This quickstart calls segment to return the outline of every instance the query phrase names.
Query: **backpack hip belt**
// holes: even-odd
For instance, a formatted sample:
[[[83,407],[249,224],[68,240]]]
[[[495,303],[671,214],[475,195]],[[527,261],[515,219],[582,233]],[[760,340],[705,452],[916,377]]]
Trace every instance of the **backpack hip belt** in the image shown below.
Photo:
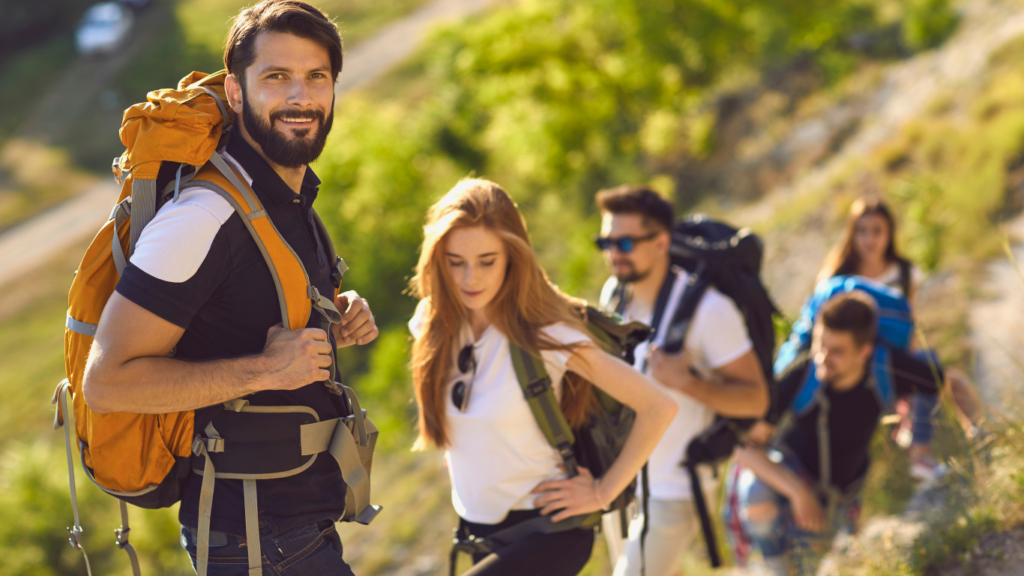
[[[243,480],[246,533],[251,576],[262,574],[256,491],[256,481],[294,476],[309,468],[320,454],[325,452],[335,459],[347,488],[345,511],[336,521],[352,521],[366,525],[376,517],[382,507],[370,504],[370,485],[369,472],[378,431],[362,410],[353,389],[338,384],[350,405],[350,416],[321,421],[313,409],[302,406],[253,406],[243,399],[225,403],[226,410],[217,416],[193,442],[193,472],[203,476],[199,505],[199,525],[197,529],[197,574],[204,574],[207,566],[213,493],[216,478]]]
[[[542,515],[528,519],[503,529],[486,537],[479,537],[461,533],[459,528],[454,529],[453,546],[451,553],[449,576],[455,576],[458,553],[477,554],[489,554],[508,545],[537,534],[552,534],[577,529],[591,530],[600,522],[601,511],[590,514],[579,515],[557,522],[553,522],[550,516]]]

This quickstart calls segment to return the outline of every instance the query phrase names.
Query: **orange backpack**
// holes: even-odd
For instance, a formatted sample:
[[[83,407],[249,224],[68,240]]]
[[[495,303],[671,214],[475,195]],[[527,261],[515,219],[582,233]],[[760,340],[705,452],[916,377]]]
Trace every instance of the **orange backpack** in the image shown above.
[[[218,152],[227,141],[234,115],[223,105],[225,70],[212,75],[195,72],[180,81],[176,90],[158,90],[147,94],[147,102],[130,107],[125,113],[120,135],[127,150],[114,161],[113,170],[122,191],[113,211],[86,251],[71,286],[65,336],[66,379],[59,384],[51,402],[57,404],[55,428],[63,426],[68,419],[67,394],[71,394],[75,433],[84,472],[95,485],[120,500],[122,526],[116,531],[117,545],[128,553],[135,576],[140,573],[137,555],[128,540],[127,502],[145,508],[168,507],[178,501],[185,481],[192,472],[203,475],[197,565],[200,576],[205,576],[214,478],[243,479],[250,574],[259,574],[261,567],[258,526],[255,510],[257,480],[292,476],[308,468],[320,453],[326,452],[336,459],[347,487],[345,519],[368,524],[381,508],[370,504],[369,474],[377,431],[360,407],[355,392],[331,378],[323,384],[346,399],[350,416],[321,422],[313,409],[303,406],[253,407],[244,399],[233,400],[203,431],[195,430],[194,411],[163,414],[97,413],[90,410],[82,393],[83,375],[102,311],[111,296],[146,224],[153,219],[160,201],[177,197],[183,183],[216,191],[234,207],[263,254],[275,282],[284,325],[292,329],[305,328],[312,309],[319,311],[325,331],[341,320],[332,298],[320,294],[310,282],[302,263],[278,232],[239,170]],[[259,443],[249,440],[248,430],[275,431],[280,440],[294,440],[294,453],[274,463],[252,456],[259,453]],[[72,462],[71,427],[64,425],[74,526],[68,529],[71,545],[83,552]],[[336,254],[322,223],[315,218],[335,264],[334,279],[336,297],[346,265]],[[158,192],[156,177],[164,162],[178,164],[175,180]],[[331,374],[336,374],[332,355]]]

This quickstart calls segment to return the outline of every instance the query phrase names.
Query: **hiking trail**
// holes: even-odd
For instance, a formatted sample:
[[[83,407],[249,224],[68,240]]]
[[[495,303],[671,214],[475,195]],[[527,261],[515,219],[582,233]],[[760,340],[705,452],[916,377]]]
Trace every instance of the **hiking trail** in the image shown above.
[[[788,182],[784,182],[759,200],[730,210],[730,217],[747,225],[769,221],[803,196],[826,189],[832,181],[845,177],[856,163],[928,109],[928,104],[940,95],[970,93],[969,88],[985,78],[990,57],[1024,35],[1024,15],[1019,4],[986,0],[972,0],[958,4],[962,18],[956,33],[939,48],[888,66],[876,86],[798,123],[771,151],[791,159],[807,148],[842,141],[836,152]],[[973,371],[984,404],[997,407],[1007,395],[1020,392],[1024,381],[1024,216],[1019,216],[1004,227],[1017,269],[1007,255],[987,263],[980,285],[982,296],[968,301],[971,344],[975,351]],[[827,195],[800,226],[767,234],[764,279],[779,306],[788,314],[795,314],[815,283],[818,268],[838,231],[833,227]],[[918,489],[901,515],[877,516],[866,521],[855,538],[840,538],[819,570],[819,576],[850,572],[852,566],[863,566],[880,550],[905,550],[943,509],[946,495],[935,489]],[[943,570],[942,576],[1024,574],[1024,529],[985,536],[975,551],[974,557],[996,548],[1003,561],[989,561]],[[948,274],[938,273],[925,280],[919,300],[951,298],[958,289]],[[765,574],[759,566],[749,570],[733,569],[725,572],[730,575]]]

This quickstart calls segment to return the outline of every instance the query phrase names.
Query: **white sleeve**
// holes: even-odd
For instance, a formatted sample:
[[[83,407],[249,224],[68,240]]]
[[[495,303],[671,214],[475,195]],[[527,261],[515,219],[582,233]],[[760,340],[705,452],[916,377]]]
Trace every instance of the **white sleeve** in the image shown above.
[[[166,202],[141,232],[135,251],[129,260],[132,264],[147,274],[165,282],[181,283],[191,279],[206,258],[215,238],[221,227],[236,210],[217,193],[204,188],[194,187],[182,191],[177,202]]]
[[[426,316],[429,305],[429,299],[422,299],[418,304],[414,313],[413,317],[409,320],[408,325],[410,332],[416,340],[422,335],[425,328]]]
[[[593,341],[589,335],[577,329],[561,323],[556,323],[542,329],[543,333],[549,338],[560,343],[568,345]],[[552,364],[557,367],[559,371],[564,372],[571,353],[559,350],[546,350],[540,353],[545,362]]]
[[[601,290],[599,298],[599,307],[603,308],[607,308],[611,302],[611,300],[618,285],[618,282],[615,276],[611,276],[606,281]]]
[[[709,369],[717,369],[739,358],[753,348],[741,313],[732,300],[714,289],[709,289],[703,297],[695,313],[687,343],[689,347],[702,357]]]

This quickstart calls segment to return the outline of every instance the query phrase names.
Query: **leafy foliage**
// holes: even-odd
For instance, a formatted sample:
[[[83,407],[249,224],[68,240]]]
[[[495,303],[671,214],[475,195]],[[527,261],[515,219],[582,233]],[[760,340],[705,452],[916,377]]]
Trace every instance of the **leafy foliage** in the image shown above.
[[[543,266],[562,288],[577,295],[594,296],[604,273],[588,239],[598,226],[592,196],[598,189],[626,182],[662,181],[673,196],[677,185],[663,167],[705,157],[714,151],[716,116],[705,109],[706,98],[731,74],[783,64],[798,56],[835,68],[836,59],[857,59],[843,47],[846,35],[878,26],[874,3],[853,1],[605,0],[586,2],[527,0],[458,26],[442,29],[433,36],[419,60],[428,88],[414,98],[399,94],[384,100],[355,95],[338,101],[333,137],[315,168],[325,182],[318,207],[352,270],[345,281],[370,300],[383,331],[400,330],[412,313],[413,301],[401,293],[415,265],[425,209],[461,177],[471,173],[497,181],[521,204]],[[376,372],[360,378],[367,368],[366,356],[352,350],[344,356],[351,377],[373,383],[371,397],[392,406]],[[392,381],[404,391],[403,402],[410,397],[405,381]]]

